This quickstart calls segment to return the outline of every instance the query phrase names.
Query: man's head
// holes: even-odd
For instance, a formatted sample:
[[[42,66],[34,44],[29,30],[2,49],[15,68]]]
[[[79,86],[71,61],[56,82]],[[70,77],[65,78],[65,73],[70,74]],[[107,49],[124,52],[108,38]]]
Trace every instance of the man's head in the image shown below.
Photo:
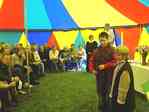
[[[54,45],[50,48],[54,51],[58,49],[57,48],[56,45]]]
[[[71,43],[70,48],[74,48],[75,46],[76,45],[72,44]]]
[[[11,51],[11,49],[9,47],[4,49],[4,54],[9,55],[10,55]]]
[[[109,37],[108,33],[104,32],[102,32],[99,34],[99,38],[100,44],[102,47],[105,47],[109,45]]]
[[[48,48],[48,44],[46,42],[44,45],[45,50],[46,49]]]
[[[94,40],[94,37],[91,33],[89,36],[89,40],[92,41]]]
[[[31,51],[36,51],[38,47],[34,42],[32,45],[31,43]]]
[[[104,28],[107,32],[110,28],[110,24],[108,23],[106,23]]]
[[[23,45],[21,43],[17,43],[19,44],[16,44],[16,48],[19,49],[23,48]]]
[[[66,46],[64,46],[63,50],[66,51],[67,51],[68,47]]]

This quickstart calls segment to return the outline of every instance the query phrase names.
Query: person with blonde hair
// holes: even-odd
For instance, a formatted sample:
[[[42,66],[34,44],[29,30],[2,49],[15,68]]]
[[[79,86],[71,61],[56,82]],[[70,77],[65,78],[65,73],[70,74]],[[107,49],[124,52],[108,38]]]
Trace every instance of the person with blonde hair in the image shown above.
[[[135,94],[134,83],[133,72],[131,66],[128,61],[129,58],[128,57],[129,49],[125,46],[120,46],[116,48],[116,51],[115,58],[117,62],[117,64],[114,70],[113,75],[112,84],[109,96],[110,98],[110,105],[111,109],[110,112],[134,112],[135,108]]]

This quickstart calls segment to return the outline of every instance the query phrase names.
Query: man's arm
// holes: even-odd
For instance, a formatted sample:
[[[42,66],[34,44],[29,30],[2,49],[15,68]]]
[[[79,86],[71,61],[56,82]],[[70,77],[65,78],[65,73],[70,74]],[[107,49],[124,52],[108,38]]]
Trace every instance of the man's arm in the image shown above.
[[[98,66],[99,70],[102,70],[112,68],[116,66],[116,62],[115,55],[114,53],[112,56],[112,58],[109,62],[102,64]]]
[[[104,69],[106,69],[113,68],[116,64],[116,60],[114,59],[112,59],[112,60],[104,64],[103,63]]]

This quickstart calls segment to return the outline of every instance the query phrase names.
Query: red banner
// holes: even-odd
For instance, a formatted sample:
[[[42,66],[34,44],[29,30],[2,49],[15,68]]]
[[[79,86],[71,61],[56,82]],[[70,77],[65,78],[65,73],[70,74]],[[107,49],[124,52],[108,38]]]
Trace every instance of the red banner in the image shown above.
[[[3,2],[1,2],[0,13],[0,29],[24,29],[24,0],[3,0]]]
[[[113,7],[124,15],[128,17],[130,19],[138,23],[139,24],[145,24],[149,23],[149,7],[147,7],[141,3],[137,0],[107,0],[108,3]]]

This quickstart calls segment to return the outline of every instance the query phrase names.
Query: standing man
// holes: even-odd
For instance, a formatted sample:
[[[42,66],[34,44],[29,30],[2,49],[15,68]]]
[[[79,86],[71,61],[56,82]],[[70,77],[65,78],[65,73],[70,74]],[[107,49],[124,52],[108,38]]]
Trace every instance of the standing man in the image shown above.
[[[111,101],[111,112],[134,112],[135,108],[135,98],[134,81],[132,69],[128,61],[128,56],[129,50],[128,48],[124,46],[121,46],[116,49],[116,55],[117,65],[114,71],[112,82],[112,86],[110,92],[110,96],[109,94]]]
[[[104,32],[107,32],[109,36],[109,41],[112,46],[114,45],[115,35],[112,28],[111,29],[110,24],[106,23],[104,28]]]
[[[93,73],[96,74],[97,93],[98,97],[98,109],[101,109],[102,111],[103,112],[107,112],[108,100],[108,94],[111,83],[112,77],[111,79],[112,75],[114,60],[114,50],[111,46],[109,42],[109,35],[105,32],[101,32],[99,35],[100,46],[96,49],[93,55],[92,63],[93,67]]]
[[[87,62],[87,68],[86,69],[88,73],[89,71],[89,60],[91,56],[93,53],[93,52],[97,47],[98,43],[94,40],[94,36],[93,35],[89,35],[89,41],[87,41],[86,46]]]

